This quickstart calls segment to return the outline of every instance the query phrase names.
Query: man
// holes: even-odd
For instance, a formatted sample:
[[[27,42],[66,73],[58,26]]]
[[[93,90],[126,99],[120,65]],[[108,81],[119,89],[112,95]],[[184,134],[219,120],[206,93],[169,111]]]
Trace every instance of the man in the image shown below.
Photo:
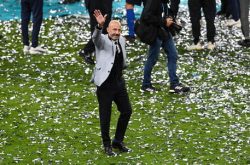
[[[115,20],[110,21],[107,30],[108,34],[102,34],[102,30],[104,26],[107,15],[103,16],[99,10],[95,10],[94,15],[96,19],[98,24],[95,29],[92,38],[95,45],[96,55],[96,63],[92,79],[92,83],[93,81],[97,87],[97,91],[96,92],[99,104],[99,113],[101,129],[101,134],[105,153],[110,156],[114,155],[116,154],[112,151],[112,147],[119,150],[121,152],[128,152],[131,150],[124,146],[123,141],[129,120],[132,113],[132,109],[130,103],[123,76],[122,75],[122,71],[126,65],[125,39],[121,36],[121,25],[119,21]],[[109,134],[112,103],[112,102],[114,101],[120,114],[117,125],[114,139],[111,146],[111,142]]]
[[[90,18],[90,25],[91,35],[92,35],[96,25],[97,25],[96,19],[95,18],[93,14],[96,9],[100,10],[103,14],[107,14],[106,22],[105,23],[103,29],[103,33],[106,34],[108,34],[107,33],[106,29],[111,19],[112,13],[112,6],[113,0],[85,0],[85,5],[87,10],[88,10]],[[93,42],[91,38],[82,50],[80,50],[79,55],[84,58],[85,62],[89,64],[94,64],[94,62],[92,54],[94,53],[95,49],[94,43]]]
[[[164,7],[166,2],[165,0],[147,0],[146,6],[143,10],[142,14],[141,19],[145,24],[154,26],[159,29],[158,30],[158,35],[155,41],[150,45],[147,60],[144,67],[144,76],[142,85],[141,89],[146,92],[154,92],[156,89],[152,86],[151,79],[151,74],[152,70],[158,59],[159,54],[160,50],[160,47],[162,47],[167,55],[167,61],[168,59],[167,65],[169,74],[170,82],[170,88],[169,92],[172,93],[176,93],[187,92],[191,89],[188,87],[186,87],[179,82],[179,78],[176,74],[177,66],[176,67],[177,59],[177,51],[171,34],[169,31],[169,29],[172,25],[174,23],[172,18],[168,17],[167,12],[163,17],[162,14],[164,10],[163,5]]]
[[[135,39],[134,24],[135,20],[134,5],[141,6],[141,4],[145,5],[145,0],[126,0],[125,9],[126,7],[126,14],[127,20],[128,30],[129,34],[126,36],[125,36],[128,41],[132,41],[132,43]]]
[[[215,33],[215,26],[214,22],[216,14],[216,1],[214,0],[188,0],[188,4],[192,26],[192,33],[194,38],[193,40],[193,44],[187,49],[190,50],[199,50],[203,49],[203,48],[200,41],[200,26],[201,14],[201,10],[202,8],[205,16],[205,17],[207,29],[207,39],[208,43],[207,45],[207,49],[212,50],[215,48],[215,39],[214,41]]]
[[[22,39],[24,46],[23,50],[24,54],[30,53],[31,54],[39,54],[48,53],[48,50],[38,46],[38,38],[42,22],[43,18],[43,0],[21,0],[21,23]],[[32,43],[30,48],[28,29],[28,26],[30,21],[31,15],[32,14],[33,20],[32,39]]]
[[[249,14],[249,7],[250,1],[248,0],[240,0],[241,18],[240,16],[241,24],[243,26],[241,26],[243,34],[245,38],[245,39],[238,42],[239,45],[247,47],[250,47],[250,40],[249,23],[249,18],[248,20]]]

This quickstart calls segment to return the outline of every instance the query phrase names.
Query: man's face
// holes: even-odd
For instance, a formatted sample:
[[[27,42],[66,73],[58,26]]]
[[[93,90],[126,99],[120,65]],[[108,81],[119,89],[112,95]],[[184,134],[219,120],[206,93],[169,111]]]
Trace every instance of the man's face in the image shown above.
[[[108,34],[111,39],[114,40],[118,40],[120,36],[121,32],[121,26],[118,22],[112,21],[109,23],[109,25],[107,29]]]

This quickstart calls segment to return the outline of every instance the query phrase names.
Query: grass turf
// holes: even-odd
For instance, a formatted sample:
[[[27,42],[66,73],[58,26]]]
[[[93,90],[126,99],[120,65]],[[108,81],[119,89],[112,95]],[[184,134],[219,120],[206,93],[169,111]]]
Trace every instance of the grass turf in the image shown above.
[[[95,86],[89,82],[91,76],[92,66],[86,65],[77,53],[89,37],[87,22],[74,17],[45,20],[41,31],[42,41],[49,49],[56,50],[56,54],[44,55],[23,55],[20,31],[20,25],[19,21],[0,22],[1,37],[0,58],[0,164],[135,164],[250,164],[249,101],[249,49],[233,48],[229,40],[225,50],[221,49],[211,52],[207,51],[187,52],[184,46],[191,34],[188,30],[184,29],[177,43],[179,54],[178,71],[181,81],[192,87],[191,93],[178,95],[168,93],[169,84],[164,55],[161,53],[159,61],[153,71],[153,84],[161,90],[156,93],[141,93],[140,88],[147,47],[138,41],[136,43],[127,45],[129,60],[129,67],[123,72],[126,80],[133,111],[132,117],[126,135],[125,142],[134,152],[120,154],[116,157],[107,157],[103,152],[101,141],[99,125],[98,105],[95,93]],[[113,138],[117,119],[119,114],[114,104],[111,125],[111,134]],[[218,36],[226,36],[223,32],[219,32]]]

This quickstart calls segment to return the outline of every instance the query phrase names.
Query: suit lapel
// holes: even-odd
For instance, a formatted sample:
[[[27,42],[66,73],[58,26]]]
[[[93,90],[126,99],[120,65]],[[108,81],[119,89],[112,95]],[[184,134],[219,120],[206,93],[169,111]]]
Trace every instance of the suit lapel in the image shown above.
[[[121,36],[119,40],[122,50],[123,60],[123,64],[125,67],[126,63],[126,56],[125,45],[125,41]]]

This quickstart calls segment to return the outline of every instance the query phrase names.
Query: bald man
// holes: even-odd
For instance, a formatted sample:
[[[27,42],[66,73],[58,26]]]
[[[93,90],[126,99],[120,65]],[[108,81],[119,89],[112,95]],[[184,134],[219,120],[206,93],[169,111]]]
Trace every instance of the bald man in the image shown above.
[[[116,149],[120,152],[130,152],[130,150],[124,145],[123,141],[130,117],[132,113],[132,110],[128,95],[126,88],[124,79],[122,75],[122,71],[126,66],[125,38],[121,36],[121,25],[119,21],[115,20],[110,21],[107,30],[107,34],[102,34],[102,29],[104,25],[106,18],[106,14],[104,17],[99,10],[95,10],[94,15],[98,23],[94,31],[92,38],[95,45],[96,57],[96,63],[93,74],[92,78],[92,82],[97,86],[96,92],[99,105],[99,114],[101,130],[101,135],[104,148],[104,152],[109,156],[117,155],[112,149]],[[109,133],[110,129],[110,123],[112,103],[114,101],[120,114],[116,128],[115,136],[111,145],[111,141]]]

